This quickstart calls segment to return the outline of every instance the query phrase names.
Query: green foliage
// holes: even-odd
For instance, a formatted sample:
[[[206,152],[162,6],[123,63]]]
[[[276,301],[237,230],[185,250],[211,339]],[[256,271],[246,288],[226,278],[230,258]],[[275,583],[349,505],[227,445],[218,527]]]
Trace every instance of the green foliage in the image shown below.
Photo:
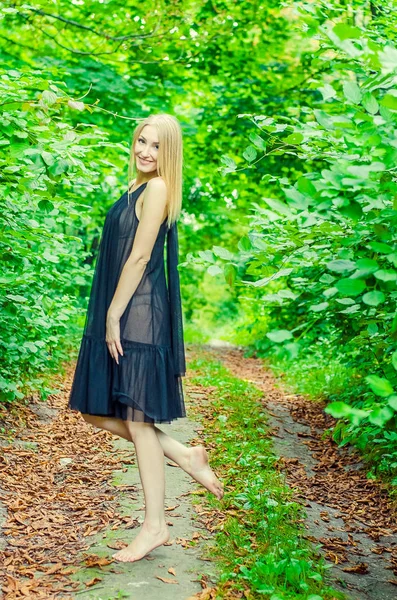
[[[153,112],[172,112],[180,119],[185,132],[185,198],[181,226],[181,257],[215,239],[219,246],[241,228],[225,208],[234,207],[235,185],[222,181],[215,166],[226,143],[234,156],[247,132],[243,121],[232,140],[229,133],[234,126],[234,110],[257,109],[261,100],[252,88],[252,76],[259,83],[262,57],[280,47],[288,35],[288,23],[275,0],[259,6],[227,0],[215,9],[212,4],[177,0],[159,17],[159,3],[108,0],[102,7],[94,0],[76,4],[60,0],[55,9],[41,0],[28,4],[0,2],[0,55],[7,70],[2,71],[1,106],[5,124],[0,128],[3,145],[2,166],[7,169],[1,185],[2,219],[1,257],[4,275],[2,297],[3,314],[1,328],[4,359],[1,366],[2,399],[8,401],[37,389],[46,396],[45,378],[67,355],[68,346],[77,348],[104,214],[121,189],[125,191],[130,133],[137,120]],[[201,272],[181,268],[185,318],[193,322],[209,299],[200,288]],[[219,300],[219,307],[237,312],[232,300]],[[227,277],[229,287],[235,282],[236,271],[229,267]]]
[[[49,79],[45,80],[40,72],[26,69],[3,71],[0,81],[0,103],[2,111],[0,130],[1,163],[0,192],[0,260],[3,266],[0,281],[0,338],[2,360],[0,370],[1,400],[10,402],[15,398],[22,398],[29,390],[40,388],[46,381],[49,372],[57,367],[60,361],[67,358],[67,347],[80,324],[78,301],[79,290],[86,290],[91,276],[91,266],[83,263],[88,254],[77,234],[87,223],[86,205],[79,200],[96,187],[91,177],[97,166],[92,157],[92,146],[103,144],[104,133],[92,127],[73,128],[68,121],[68,98],[60,87]],[[41,391],[44,396],[48,390],[45,386]]]
[[[253,342],[260,352],[298,359],[315,344],[325,344],[336,353],[343,353],[346,362],[366,376],[367,388],[359,398],[351,397],[347,404],[339,401],[329,405],[329,411],[344,422],[344,440],[363,445],[362,437],[364,429],[366,442],[377,440],[379,463],[381,451],[391,451],[390,435],[396,431],[397,418],[394,398],[397,376],[394,366],[397,335],[397,184],[396,173],[397,145],[397,90],[395,86],[397,48],[381,36],[372,19],[366,28],[365,9],[362,5],[363,24],[351,26],[342,7],[337,3],[314,5],[294,2],[300,23],[310,25],[310,35],[316,30],[316,42],[302,55],[312,68],[304,103],[302,90],[299,104],[285,101],[282,112],[277,115],[271,107],[261,114],[238,114],[254,125],[255,158],[265,189],[260,201],[255,201],[247,245],[233,258],[218,253],[217,268],[223,263],[225,278],[231,264],[236,269],[239,282],[251,290],[251,296],[261,307],[258,313],[263,315],[264,335]],[[252,146],[247,146],[240,159],[251,169],[254,156]],[[389,454],[388,474],[396,472],[395,453]],[[277,174],[276,159],[282,172]]]

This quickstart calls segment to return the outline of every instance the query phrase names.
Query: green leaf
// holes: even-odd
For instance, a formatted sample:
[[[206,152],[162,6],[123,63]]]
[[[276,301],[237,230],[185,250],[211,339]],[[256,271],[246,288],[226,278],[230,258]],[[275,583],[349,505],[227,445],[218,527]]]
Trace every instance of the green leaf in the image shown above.
[[[344,278],[339,280],[335,285],[341,295],[346,296],[355,296],[363,292],[366,286],[365,281],[357,279]]]
[[[258,148],[263,151],[266,151],[266,143],[264,139],[257,134],[253,132],[249,136],[250,141]]]
[[[327,297],[331,297],[337,294],[338,292],[338,288],[334,287],[332,287],[323,291],[323,296]]]
[[[382,292],[377,290],[373,290],[373,291],[365,293],[362,299],[364,303],[370,306],[377,306],[385,301],[385,294]]]
[[[341,40],[352,39],[360,39],[364,33],[358,27],[352,26],[345,23],[339,23],[333,27],[333,31],[336,36]]]
[[[380,102],[383,106],[391,110],[397,110],[397,96],[396,96],[389,93],[384,96]]]
[[[338,304],[347,305],[354,305],[356,301],[350,298],[346,297],[347,298],[336,298],[335,300]]]
[[[213,264],[214,265],[210,265],[207,269],[207,273],[211,275],[211,276],[215,276],[220,274],[224,272],[223,271],[221,267]]]
[[[49,250],[47,249],[46,248],[42,256],[46,260],[53,263],[58,263],[59,261],[60,260],[58,255],[51,254]]]
[[[396,281],[397,279],[397,271],[389,269],[390,270],[382,269],[375,272],[374,275],[376,278],[382,281]]]
[[[355,264],[358,269],[362,272],[368,274],[370,274],[374,272],[379,269],[379,265],[378,265],[377,261],[371,259],[365,258],[361,258],[363,259],[358,259]]]
[[[237,273],[235,265],[229,263],[225,265],[224,269],[224,273],[225,279],[227,283],[230,287],[233,287],[236,277],[236,273]]]
[[[82,112],[86,107],[84,103],[80,101],[69,100],[68,102],[68,106],[71,108],[79,111]]]
[[[379,108],[379,107],[378,103],[376,99],[371,93],[368,92],[363,95],[362,100],[362,104],[367,112],[373,115],[374,115],[378,112]]]
[[[349,260],[337,259],[326,263],[326,267],[330,270],[336,272],[353,271],[356,267],[356,262]]]
[[[325,407],[324,411],[329,414],[335,418],[341,418],[346,417],[350,414],[351,408],[349,405],[344,402],[340,401],[336,401],[331,403]]]
[[[368,324],[367,330],[370,335],[374,335],[378,333],[379,329],[377,323],[373,321]]]
[[[379,427],[383,427],[386,422],[391,419],[394,415],[394,411],[389,407],[388,406],[381,408],[376,408],[369,414],[368,419],[371,423]]]
[[[385,165],[378,161],[369,164],[363,165],[350,165],[346,168],[348,172],[355,176],[359,178],[366,179],[369,177],[370,172],[376,172],[385,170]]]
[[[239,240],[238,245],[238,249],[242,252],[248,252],[252,250],[252,245],[250,240],[248,236],[244,236]]]
[[[320,312],[328,308],[329,304],[328,302],[323,302],[318,304],[309,306],[309,310],[311,310],[315,312]]]
[[[374,241],[373,241],[368,244],[368,247],[372,249],[376,252],[384,254],[388,254],[392,252],[393,252],[394,248],[389,245],[385,243]]]
[[[395,369],[397,370],[397,350],[395,351],[394,351],[391,357],[392,364]]]
[[[293,339],[293,335],[290,331],[286,330],[274,330],[265,334],[272,341],[277,343],[281,343],[287,340]]]
[[[358,304],[354,304],[343,310],[339,311],[342,314],[353,314],[358,312],[359,310],[360,312],[361,306]]]
[[[45,151],[41,151],[41,156],[46,164],[46,165],[50,166],[54,164],[54,160],[55,160],[54,156],[50,153]]]
[[[226,155],[222,155],[221,158],[221,162],[227,166],[230,170],[236,170],[237,168],[237,166],[234,160],[230,157]]]
[[[332,119],[326,112],[318,109],[313,109],[313,113],[317,121],[324,129],[329,130],[331,131],[335,129]]]
[[[54,205],[48,200],[47,199],[43,199],[38,203],[38,207],[46,212],[50,212],[54,209]]]
[[[304,137],[301,133],[297,132],[291,134],[284,139],[283,140],[284,143],[294,145],[298,145],[302,143],[304,139]]]
[[[249,146],[244,150],[243,155],[243,157],[249,162],[250,162],[254,161],[257,155],[257,152],[254,146]]]
[[[228,260],[230,261],[235,259],[235,255],[227,249],[223,247],[217,246],[213,246],[212,248],[212,252],[217,256],[223,259]]]
[[[309,196],[313,197],[316,195],[317,191],[311,180],[306,177],[303,176],[298,179],[297,184],[297,188],[300,192],[304,194],[308,194]]]
[[[348,100],[355,104],[359,104],[361,100],[361,94],[360,90],[358,86],[355,82],[351,81],[348,81],[343,84],[343,91],[346,98]]]
[[[215,260],[213,253],[211,250],[207,250],[203,251],[198,251],[198,256],[204,260],[206,262],[212,262],[212,264]]]
[[[370,375],[365,378],[365,380],[369,385],[373,392],[377,395],[381,397],[387,397],[391,395],[394,391],[392,386],[388,380],[384,378],[380,378],[379,376],[375,375]]]
[[[324,102],[331,98],[335,97],[337,95],[336,91],[330,84],[326,83],[324,85],[317,88],[321,93],[323,97]]]
[[[28,301],[26,297],[20,295],[12,294],[7,294],[5,297],[8,299],[18,303],[25,303]]]
[[[392,408],[397,412],[397,395],[393,395],[389,397],[387,401],[389,406]]]
[[[39,350],[38,349],[34,342],[27,341],[29,342],[23,342],[23,347],[27,348],[29,350],[33,353],[35,353]]]
[[[45,104],[49,106],[55,104],[57,100],[57,95],[53,92],[49,90],[46,90],[42,92],[41,97],[41,101]]]
[[[292,213],[290,209],[287,204],[278,199],[263,197],[265,198],[262,198],[272,209],[282,214],[289,215],[287,216],[292,216]]]

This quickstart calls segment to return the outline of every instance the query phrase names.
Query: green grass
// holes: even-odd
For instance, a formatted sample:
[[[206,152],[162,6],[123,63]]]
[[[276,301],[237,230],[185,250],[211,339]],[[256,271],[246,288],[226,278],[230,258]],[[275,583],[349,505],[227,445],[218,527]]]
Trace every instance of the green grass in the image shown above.
[[[192,383],[211,387],[210,396],[212,401],[203,416],[195,415],[205,423],[204,442],[210,449],[211,464],[221,478],[225,486],[225,495],[221,503],[211,494],[205,493],[210,507],[221,511],[223,518],[219,521],[214,545],[209,545],[208,554],[215,559],[220,573],[217,598],[223,598],[229,592],[246,590],[246,598],[253,599],[258,598],[274,600],[288,599],[313,600],[344,598],[343,594],[333,589],[326,583],[327,573],[330,567],[312,544],[302,536],[306,533],[303,524],[305,516],[304,509],[292,499],[292,492],[285,483],[284,475],[277,470],[277,457],[274,453],[266,422],[267,418],[260,401],[261,392],[251,384],[234,377],[222,364],[203,351],[198,350],[197,358],[189,362]]]

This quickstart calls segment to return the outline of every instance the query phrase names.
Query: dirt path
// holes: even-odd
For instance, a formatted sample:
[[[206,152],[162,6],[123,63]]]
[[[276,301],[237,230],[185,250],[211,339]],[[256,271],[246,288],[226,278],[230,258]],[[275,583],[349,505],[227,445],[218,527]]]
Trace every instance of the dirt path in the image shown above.
[[[70,412],[66,407],[74,365],[69,365],[67,377],[57,382],[62,392],[49,397],[46,403],[31,399],[29,406],[19,405],[12,414],[0,410],[0,425],[7,431],[14,431],[16,440],[9,444],[4,435],[0,439],[0,525],[0,586],[4,600],[44,598],[112,600],[119,598],[154,600],[184,600],[207,587],[216,576],[212,562],[202,558],[202,549],[211,543],[211,534],[204,526],[192,500],[203,494],[203,488],[197,484],[174,463],[166,458],[166,507],[171,533],[169,544],[156,549],[138,563],[121,563],[112,559],[112,554],[132,539],[143,519],[144,502],[133,445],[124,440],[86,424],[79,414]],[[196,429],[201,425],[190,418],[159,426],[184,443],[196,440]],[[187,377],[185,384],[187,411],[189,415],[189,382]]]
[[[20,405],[13,413],[0,412],[0,426],[15,433],[16,441],[8,443],[5,435],[0,437],[0,520],[4,521],[0,535],[0,585],[5,600],[44,598],[112,600],[123,597],[138,600],[186,600],[217,583],[215,564],[205,560],[205,549],[210,546],[213,524],[204,503],[193,502],[203,491],[182,471],[166,458],[166,505],[172,532],[170,545],[157,549],[137,564],[124,564],[111,560],[113,552],[131,539],[143,516],[143,499],[134,452],[126,441],[87,425],[80,416],[65,409],[73,368],[70,364],[67,376],[58,382],[61,393],[49,397],[47,403],[37,402],[33,397],[29,406]],[[323,412],[323,405],[309,401],[299,395],[287,394],[276,387],[274,378],[258,358],[243,358],[243,350],[227,347],[203,346],[237,377],[252,382],[263,391],[263,404],[270,416],[275,450],[280,457],[278,465],[307,514],[307,538],[320,545],[325,557],[332,565],[333,585],[349,593],[353,600],[390,600],[397,595],[397,533],[396,516],[383,485],[368,479],[356,453],[346,448],[340,448],[329,438],[321,439],[322,433],[334,420]],[[203,426],[190,417],[162,427],[184,442],[199,443]],[[207,402],[205,391],[185,378],[187,413],[199,415],[199,407]]]
[[[323,411],[325,403],[315,403],[299,395],[287,394],[278,388],[270,371],[265,369],[261,360],[256,358],[244,358],[242,349],[208,347],[205,347],[237,377],[251,382],[264,392],[263,404],[270,416],[269,423],[273,430],[274,450],[280,457],[280,469],[285,473],[288,485],[296,491],[296,500],[305,506],[306,516],[307,537],[315,543],[322,544],[320,549],[327,560],[332,564],[331,575],[334,580],[333,585],[351,595],[353,600],[394,600],[397,595],[397,512],[382,484],[369,479],[357,453],[351,448],[339,448],[329,437],[322,439],[322,432],[334,423],[334,419]]]

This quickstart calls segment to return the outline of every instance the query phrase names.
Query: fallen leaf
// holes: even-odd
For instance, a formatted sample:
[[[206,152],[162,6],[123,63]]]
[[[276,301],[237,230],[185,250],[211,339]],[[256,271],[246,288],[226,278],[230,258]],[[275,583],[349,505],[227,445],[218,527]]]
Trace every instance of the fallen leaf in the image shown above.
[[[91,581],[87,582],[85,582],[86,587],[90,587],[101,581],[102,581],[102,579],[98,577],[94,577]]]
[[[179,584],[179,582],[177,580],[163,577],[156,575],[155,577],[164,582],[164,583],[171,584]]]

